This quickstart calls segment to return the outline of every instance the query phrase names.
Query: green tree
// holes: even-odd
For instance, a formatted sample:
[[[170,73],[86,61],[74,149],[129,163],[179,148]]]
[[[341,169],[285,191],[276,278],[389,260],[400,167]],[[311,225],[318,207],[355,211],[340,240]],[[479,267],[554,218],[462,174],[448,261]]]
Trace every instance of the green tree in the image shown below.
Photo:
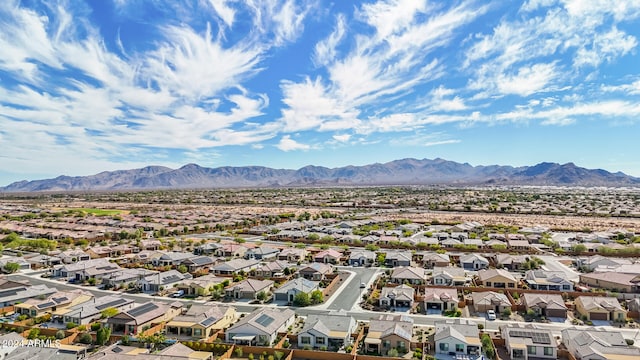
[[[111,333],[111,331],[109,327],[102,327],[97,331],[96,336],[96,343],[99,345],[103,345],[109,340]]]
[[[293,303],[295,306],[304,307],[311,305],[311,300],[308,294],[304,292],[297,293],[294,297]]]
[[[315,290],[311,292],[311,294],[310,299],[312,304],[319,304],[323,302],[324,300],[324,295],[321,290]]]
[[[268,297],[267,293],[265,291],[261,291],[256,294],[256,298],[261,301],[265,301]]]
[[[79,338],[79,342],[83,344],[91,344],[93,340],[91,335],[88,333],[83,333]]]
[[[13,262],[8,262],[4,265],[3,269],[5,272],[10,273],[15,273],[20,267],[21,266],[17,263]]]
[[[183,274],[188,272],[188,269],[186,265],[181,264],[181,265],[178,266],[177,269],[180,273],[184,273]]]

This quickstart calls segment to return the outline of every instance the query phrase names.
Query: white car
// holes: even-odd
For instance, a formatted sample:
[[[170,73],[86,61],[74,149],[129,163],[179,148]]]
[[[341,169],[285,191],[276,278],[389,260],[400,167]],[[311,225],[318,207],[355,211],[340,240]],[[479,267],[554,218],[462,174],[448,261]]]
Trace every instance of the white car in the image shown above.
[[[494,310],[488,310],[487,313],[487,319],[490,320],[496,320],[496,314]]]

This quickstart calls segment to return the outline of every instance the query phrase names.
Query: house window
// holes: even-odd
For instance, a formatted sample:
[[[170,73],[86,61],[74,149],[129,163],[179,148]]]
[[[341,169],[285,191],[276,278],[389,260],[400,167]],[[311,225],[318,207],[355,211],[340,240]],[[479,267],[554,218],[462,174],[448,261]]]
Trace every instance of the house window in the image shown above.
[[[325,344],[325,338],[323,337],[316,337],[316,343],[319,344]]]
[[[455,345],[456,351],[457,352],[464,352],[465,348],[464,344],[457,344]]]
[[[491,287],[492,283],[488,281],[487,283],[486,281],[486,286],[489,287]]]
[[[402,341],[398,341],[397,344],[397,348],[401,348],[401,349],[405,347],[405,343]]]
[[[508,283],[508,287],[510,288],[514,288],[515,286],[515,284],[513,283]]]
[[[383,342],[383,347],[385,348],[389,348],[390,346],[390,341],[386,340],[384,341]]]
[[[442,279],[438,278],[436,280],[436,284],[442,284],[443,283]]]
[[[310,344],[310,337],[306,336],[302,336],[301,339],[301,344]]]
[[[569,285],[563,285],[562,288],[564,290],[570,290],[571,286]]]
[[[193,332],[194,336],[201,336],[202,334],[202,329],[194,329]]]
[[[440,351],[448,351],[449,349],[449,345],[450,344],[442,342],[444,343],[440,343],[439,346]]]
[[[553,356],[553,348],[551,347],[544,347],[544,355],[549,356]]]
[[[534,346],[527,346],[527,353],[530,355],[535,355],[536,353],[536,347]]]

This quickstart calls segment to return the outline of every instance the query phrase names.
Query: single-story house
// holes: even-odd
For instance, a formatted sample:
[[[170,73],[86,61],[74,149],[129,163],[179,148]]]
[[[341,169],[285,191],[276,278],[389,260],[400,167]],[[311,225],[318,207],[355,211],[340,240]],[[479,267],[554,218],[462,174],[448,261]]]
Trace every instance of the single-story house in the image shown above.
[[[230,343],[255,345],[264,346],[271,346],[274,342],[279,333],[284,332],[295,320],[295,312],[289,309],[280,309],[268,307],[264,307],[254,311],[239,320],[240,321],[230,327],[225,331],[226,341]]]

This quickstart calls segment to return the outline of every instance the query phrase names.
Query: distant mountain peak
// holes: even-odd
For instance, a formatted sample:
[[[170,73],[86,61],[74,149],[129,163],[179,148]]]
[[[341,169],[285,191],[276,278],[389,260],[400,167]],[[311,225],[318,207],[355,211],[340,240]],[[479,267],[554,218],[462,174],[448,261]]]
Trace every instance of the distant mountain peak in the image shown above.
[[[544,162],[531,166],[516,167],[495,165],[483,166],[474,166],[438,158],[432,160],[408,158],[388,162],[383,164],[377,163],[361,166],[349,166],[334,168],[312,165],[308,165],[297,170],[278,169],[256,166],[207,168],[194,163],[187,164],[175,170],[160,166],[149,166],[139,169],[111,171],[106,171],[90,176],[61,176],[51,179],[29,181],[23,180],[0,188],[0,192],[79,191],[155,189],[217,188],[258,187],[313,186],[423,185],[444,184],[458,185],[550,185],[573,186],[640,186],[640,179],[626,175],[620,172],[613,173],[600,169],[591,170],[580,167],[571,162],[561,165],[549,162]]]

